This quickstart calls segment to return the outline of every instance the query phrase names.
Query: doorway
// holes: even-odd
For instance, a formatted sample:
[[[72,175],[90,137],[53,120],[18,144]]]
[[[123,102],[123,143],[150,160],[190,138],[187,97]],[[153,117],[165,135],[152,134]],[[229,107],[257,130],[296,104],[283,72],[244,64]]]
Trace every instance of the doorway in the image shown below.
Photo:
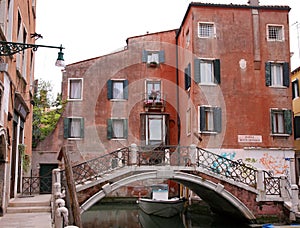
[[[52,190],[52,170],[58,168],[58,164],[40,164],[40,169],[39,173],[40,181],[40,194],[50,194]]]

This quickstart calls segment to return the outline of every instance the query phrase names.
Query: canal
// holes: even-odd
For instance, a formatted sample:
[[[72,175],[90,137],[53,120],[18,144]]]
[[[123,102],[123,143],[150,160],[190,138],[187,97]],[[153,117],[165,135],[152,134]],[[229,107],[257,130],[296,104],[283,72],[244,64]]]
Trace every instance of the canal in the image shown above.
[[[89,210],[83,213],[82,217],[83,227],[86,228],[127,228],[194,228],[204,227],[203,228],[209,227],[216,228],[232,228],[239,227],[237,228],[250,227],[248,224],[238,222],[233,219],[218,216],[213,214],[205,203],[199,203],[188,206],[185,212],[180,215],[169,218],[163,218],[155,216],[150,216],[142,212],[135,203],[121,202],[110,203],[99,203],[90,208]]]

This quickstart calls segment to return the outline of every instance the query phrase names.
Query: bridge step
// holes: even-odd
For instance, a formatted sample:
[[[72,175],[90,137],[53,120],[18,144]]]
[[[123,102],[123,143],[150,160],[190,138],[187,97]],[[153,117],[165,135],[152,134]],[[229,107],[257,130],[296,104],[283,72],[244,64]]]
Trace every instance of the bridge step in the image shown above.
[[[51,195],[36,195],[38,196],[29,197],[25,197],[15,198],[11,200],[10,201],[7,209],[7,213],[28,213],[47,212],[51,212],[51,208],[50,203]]]

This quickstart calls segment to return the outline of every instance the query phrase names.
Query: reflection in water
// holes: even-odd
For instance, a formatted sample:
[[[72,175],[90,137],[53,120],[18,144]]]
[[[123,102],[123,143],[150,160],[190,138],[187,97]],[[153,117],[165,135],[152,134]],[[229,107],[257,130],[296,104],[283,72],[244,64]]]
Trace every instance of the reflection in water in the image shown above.
[[[86,228],[130,228],[192,228],[200,227],[203,228],[232,228],[239,227],[237,228],[250,227],[246,224],[242,224],[238,223],[232,219],[224,218],[219,217],[208,213],[204,213],[203,210],[197,211],[192,211],[188,210],[185,214],[178,215],[171,218],[164,218],[152,215],[150,216],[146,214],[138,208],[136,204],[117,203],[106,204],[99,204],[94,206],[89,210],[85,212],[82,216],[83,227]]]

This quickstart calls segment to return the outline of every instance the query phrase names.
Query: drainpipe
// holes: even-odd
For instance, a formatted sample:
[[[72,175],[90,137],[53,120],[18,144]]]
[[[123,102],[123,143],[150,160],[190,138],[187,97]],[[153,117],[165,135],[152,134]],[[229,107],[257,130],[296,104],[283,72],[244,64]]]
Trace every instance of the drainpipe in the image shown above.
[[[179,112],[179,78],[178,61],[178,38],[176,34],[176,86],[177,84],[176,89],[176,99],[177,119],[178,134],[177,139],[178,141],[178,145],[180,145],[180,140],[181,128],[181,124]]]

